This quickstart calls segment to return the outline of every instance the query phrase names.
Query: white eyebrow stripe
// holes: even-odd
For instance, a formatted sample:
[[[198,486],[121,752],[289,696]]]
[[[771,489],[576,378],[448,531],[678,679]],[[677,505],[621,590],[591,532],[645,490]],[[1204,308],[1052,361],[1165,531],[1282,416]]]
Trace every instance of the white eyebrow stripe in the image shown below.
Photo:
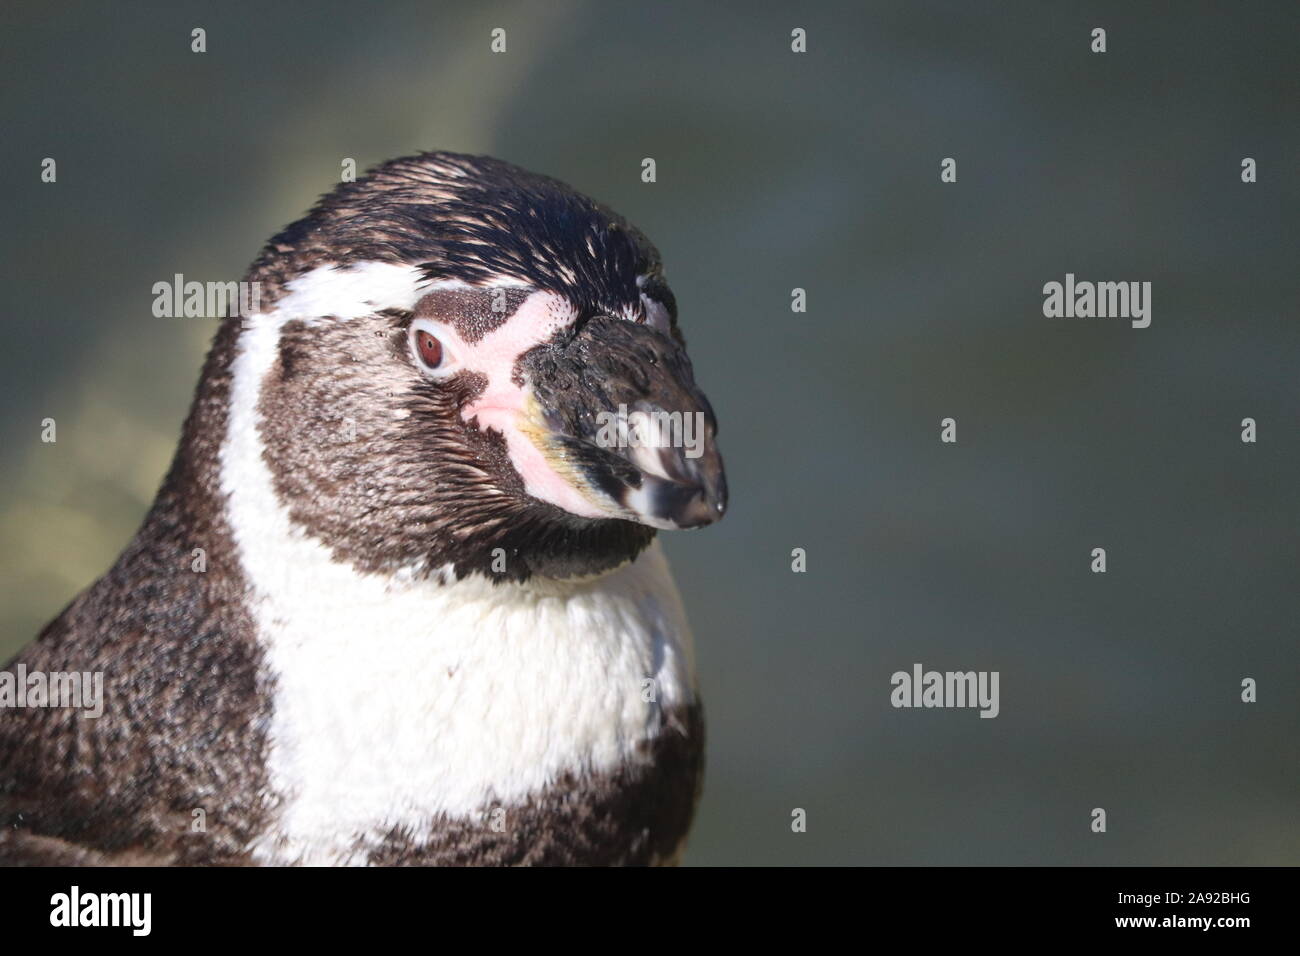
[[[443,278],[425,282],[421,288],[421,295],[444,289],[466,291],[519,288],[524,289],[535,288],[531,282],[510,277],[497,277],[485,283],[470,283],[463,280],[451,278]]]
[[[456,289],[531,288],[531,283],[512,278],[503,277],[479,284],[471,284],[458,279],[427,280],[421,267],[415,265],[370,261],[344,267],[334,264],[319,266],[286,283],[286,293],[274,307],[282,322],[298,319],[310,322],[326,317],[353,319],[391,308],[410,310],[423,295],[439,289]]]
[[[276,305],[275,310],[283,321],[298,319],[314,320],[329,316],[345,319],[355,318],[388,308],[410,309],[420,294],[423,275],[419,267],[390,263],[366,262],[342,269],[332,264],[318,267],[290,281],[286,287],[287,293]]]

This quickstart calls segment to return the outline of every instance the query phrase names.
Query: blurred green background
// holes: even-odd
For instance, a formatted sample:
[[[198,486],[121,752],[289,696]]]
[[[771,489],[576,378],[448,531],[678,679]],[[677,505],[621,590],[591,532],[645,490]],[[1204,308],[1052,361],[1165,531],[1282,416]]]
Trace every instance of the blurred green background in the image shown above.
[[[168,463],[213,323],[151,316],[153,282],[238,279],[263,242],[335,184],[345,157],[361,167],[429,147],[489,153],[566,181],[623,212],[656,242],[665,258],[698,376],[717,410],[734,503],[720,526],[666,538],[697,636],[710,733],[706,788],[688,864],[1300,863],[1297,421],[1298,5],[1106,4],[293,3],[7,4],[0,15],[5,323],[0,510],[1,660],[108,566],[136,528]],[[912,666],[1001,671],[1001,716],[891,708],[889,676]],[[1083,279],[1152,281],[1153,324],[1042,317],[1042,286],[1069,271]],[[1108,548],[1109,573],[1089,574],[1089,551]],[[939,420],[957,418],[959,443],[940,444]],[[1259,703],[1239,702],[1240,679],[1259,680]],[[958,183],[939,183],[941,158],[958,159]],[[1090,810],[1107,808],[1109,832],[1090,833]],[[1239,422],[1257,418],[1260,442],[1243,445]],[[39,182],[44,156],[58,159],[58,183]],[[1108,29],[1108,53],[1088,51],[1095,26]],[[191,28],[207,29],[207,54],[190,53]],[[489,52],[492,28],[507,29],[508,53]],[[641,158],[657,159],[658,183],[640,182]],[[1239,181],[1245,156],[1258,160],[1259,183]],[[792,288],[807,289],[808,313],[791,314]],[[792,28],[807,29],[808,53],[790,52]],[[808,549],[808,573],[790,572],[794,547]],[[43,418],[57,419],[58,443],[40,443]],[[791,833],[791,809],[807,810],[807,833]]]

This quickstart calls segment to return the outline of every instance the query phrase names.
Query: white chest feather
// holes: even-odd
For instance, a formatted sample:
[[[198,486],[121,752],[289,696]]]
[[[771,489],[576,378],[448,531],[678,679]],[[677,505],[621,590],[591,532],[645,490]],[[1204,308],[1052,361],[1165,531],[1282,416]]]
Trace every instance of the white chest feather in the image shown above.
[[[477,576],[458,583],[414,582],[356,572],[292,525],[274,490],[258,438],[257,394],[273,356],[279,327],[271,316],[252,318],[234,366],[229,431],[222,452],[222,475],[234,538],[252,593],[252,613],[274,685],[274,708],[268,734],[270,784],[282,803],[274,836],[251,848],[262,862],[357,863],[358,842],[376,839],[398,826],[420,835],[436,816],[473,817],[523,800],[567,772],[598,772],[618,766],[658,729],[662,709],[690,703],[695,695],[691,639],[666,562],[657,544],[630,565],[591,581],[495,585]]]
[[[332,563],[315,568],[310,587],[297,587],[301,566],[271,585],[254,614],[276,684],[269,740],[271,784],[285,801],[279,828],[290,843],[266,850],[274,857],[330,863],[356,849],[358,837],[376,837],[398,824],[420,834],[435,815],[480,816],[497,806],[515,806],[568,771],[599,771],[615,767],[658,730],[662,707],[686,703],[693,697],[689,636],[661,554],[656,549],[632,565],[594,582],[564,587],[496,587],[478,578],[452,585],[393,586]]]

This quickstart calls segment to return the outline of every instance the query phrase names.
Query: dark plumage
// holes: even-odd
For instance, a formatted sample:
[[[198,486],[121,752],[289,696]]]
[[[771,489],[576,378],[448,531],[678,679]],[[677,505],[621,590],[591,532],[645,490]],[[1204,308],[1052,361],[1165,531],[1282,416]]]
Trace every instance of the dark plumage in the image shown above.
[[[567,298],[585,315],[641,308],[635,279],[646,274],[648,289],[676,320],[676,302],[663,277],[659,254],[642,233],[621,216],[559,181],[490,157],[437,152],[387,162],[355,182],[341,184],[300,220],[271,239],[250,269],[249,277],[275,289],[323,259],[347,263],[374,261],[419,263],[430,278],[452,278],[475,284],[499,277],[512,277]]]

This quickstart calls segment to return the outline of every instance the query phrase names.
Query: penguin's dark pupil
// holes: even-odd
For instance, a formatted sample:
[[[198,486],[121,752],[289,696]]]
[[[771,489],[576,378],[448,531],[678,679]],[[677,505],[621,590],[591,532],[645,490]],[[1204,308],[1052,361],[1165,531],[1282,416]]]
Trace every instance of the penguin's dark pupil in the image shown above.
[[[434,336],[426,331],[420,330],[417,334],[417,349],[422,360],[429,368],[436,368],[442,363],[442,343]]]

